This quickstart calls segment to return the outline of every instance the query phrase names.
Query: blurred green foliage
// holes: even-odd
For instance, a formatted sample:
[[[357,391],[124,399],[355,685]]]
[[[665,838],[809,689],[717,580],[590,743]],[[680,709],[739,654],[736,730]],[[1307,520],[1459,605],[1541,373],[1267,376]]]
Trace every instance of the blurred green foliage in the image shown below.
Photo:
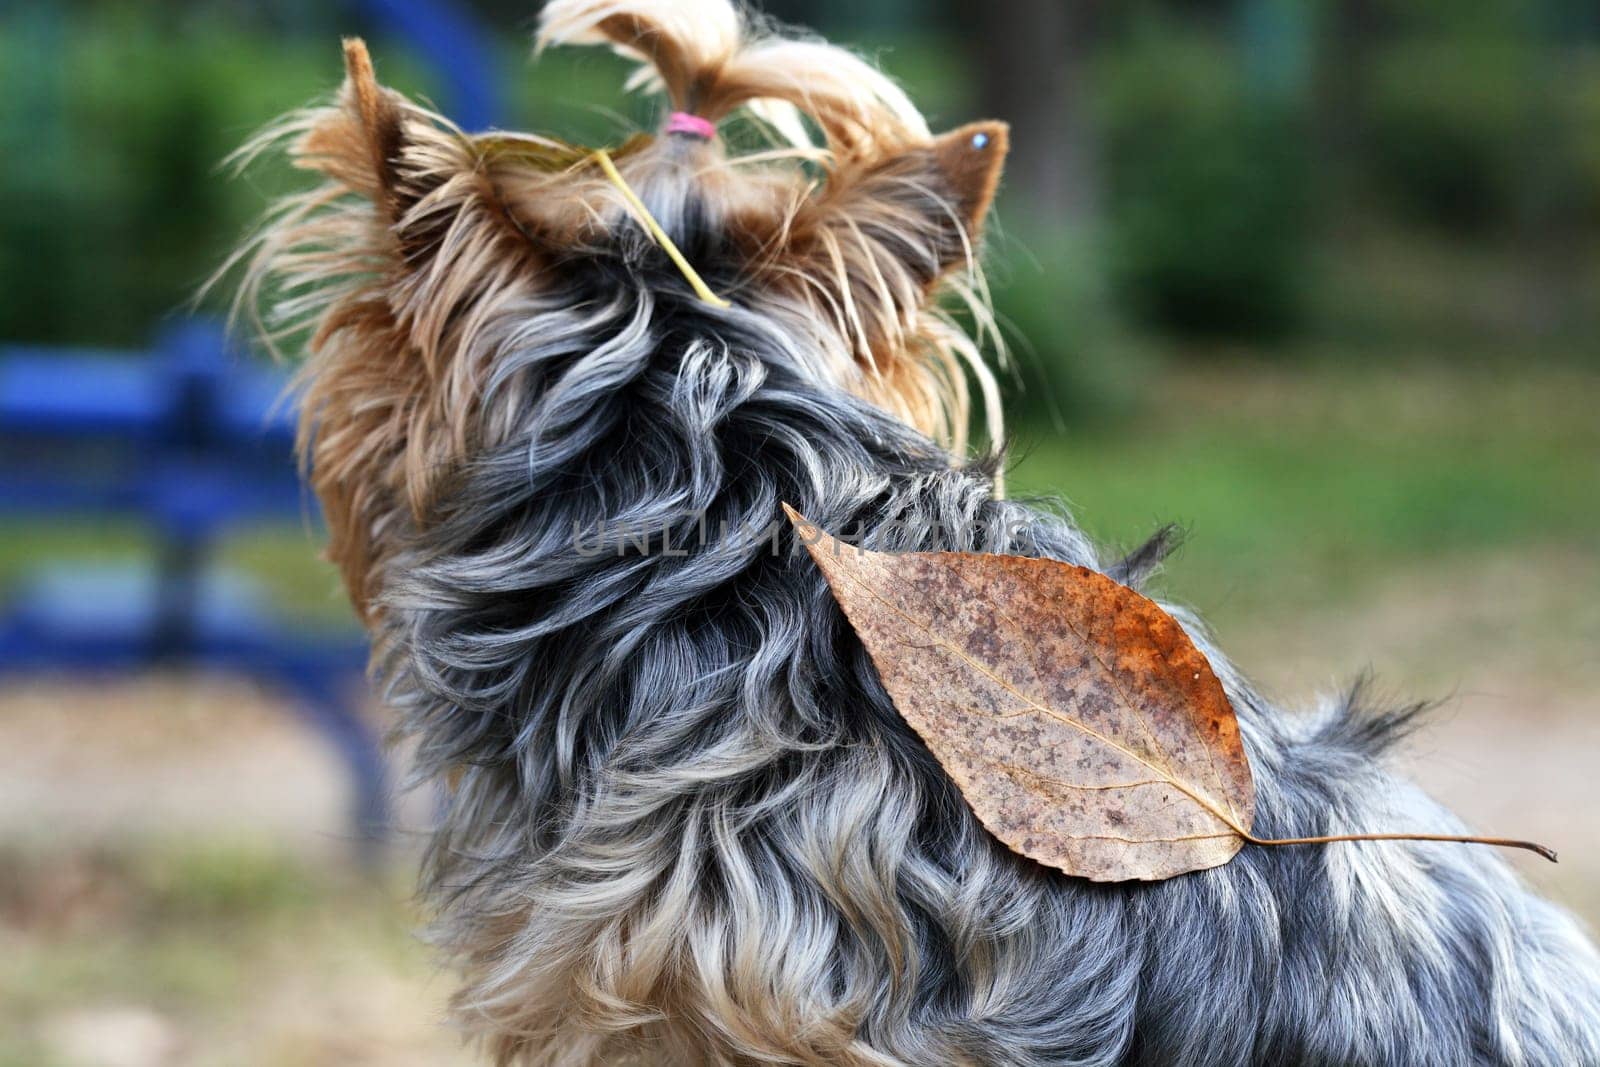
[[[1376,180],[1402,214],[1451,231],[1474,235],[1511,224],[1516,213],[1520,179],[1527,166],[1528,130],[1538,111],[1532,65],[1539,60],[1533,50],[1513,38],[1447,41],[1427,40],[1396,43],[1378,55],[1370,87],[1373,142],[1371,163]]]
[[[993,225],[991,243],[994,248],[988,280],[1008,359],[1000,376],[1006,396],[1006,408],[1011,424],[1035,424],[1057,429],[1067,426],[1105,426],[1122,419],[1136,407],[1159,357],[1151,343],[1116,316],[1097,265],[1101,243],[1090,235],[1064,235],[1029,239],[1025,217],[1002,213]]]
[[[1305,293],[1310,217],[1306,137],[1297,115],[1288,107],[1251,89],[1237,49],[1212,37],[1161,24],[1145,27],[1105,57],[1098,84],[1105,144],[1108,257],[1113,290],[1137,322],[1182,335],[1280,339],[1300,324]]]
[[[1564,0],[1496,0],[1483,4],[1374,0],[1363,46],[1347,56],[1325,31],[1344,0],[1299,7],[1312,47],[1284,53],[1306,69],[1286,87],[1262,88],[1262,49],[1238,15],[1270,4],[1144,0],[1107,10],[1086,78],[1102,188],[1095,217],[1040,225],[1022,187],[1003,195],[992,273],[995,302],[1017,352],[1023,417],[1074,420],[1127,410],[1158,356],[1182,358],[1237,342],[1293,360],[1325,343],[1357,343],[1388,358],[1458,346],[1595,359],[1600,322],[1592,292],[1600,277],[1592,248],[1600,223],[1600,26],[1560,21]],[[271,118],[329,92],[340,76],[334,36],[353,25],[332,9],[290,0],[267,4],[83,0],[70,6],[26,3],[0,12],[0,299],[0,337],[16,341],[142,345],[160,317],[178,311],[274,194],[298,179],[270,165],[230,182],[217,164]],[[514,124],[599,143],[617,140],[650,115],[650,104],[621,92],[621,64],[597,52],[556,51],[530,66],[523,39],[507,31],[498,56]],[[868,20],[837,5],[816,10],[830,34],[884,42],[874,53],[941,125],[975,116],[980,82],[962,38],[935,14],[907,5]],[[374,41],[384,80],[424,97],[436,88],[403,44]],[[1324,67],[1348,63],[1346,97],[1328,97]],[[1329,115],[1347,121],[1354,134],[1335,145],[1324,137]]]
[[[9,13],[0,36],[0,66],[6,86],[0,97],[0,126],[9,163],[0,173],[0,330],[8,339],[130,343],[144,340],[154,319],[180,307],[251,215],[244,189],[231,189],[216,176],[217,165],[250,128],[283,105],[282,88],[303,100],[311,82],[298,54],[277,49],[267,38],[230,32],[221,22],[185,26],[183,47],[174,47],[173,27],[130,6],[97,8],[94,19],[45,14],[25,6]]]
[[[1219,622],[1247,618],[1256,612],[1338,604],[1367,595],[1398,569],[1448,553],[1470,553],[1516,546],[1565,546],[1588,552],[1600,523],[1600,494],[1577,489],[1595,484],[1600,456],[1600,423],[1592,415],[1597,392],[1593,375],[1561,369],[1426,367],[1372,371],[1319,363],[1296,368],[1235,364],[1173,370],[1152,383],[1146,407],[1113,432],[1022,433],[1011,485],[1014,496],[1065,494],[1081,524],[1101,543],[1133,547],[1163,523],[1178,522],[1191,536],[1167,571],[1166,588]]]

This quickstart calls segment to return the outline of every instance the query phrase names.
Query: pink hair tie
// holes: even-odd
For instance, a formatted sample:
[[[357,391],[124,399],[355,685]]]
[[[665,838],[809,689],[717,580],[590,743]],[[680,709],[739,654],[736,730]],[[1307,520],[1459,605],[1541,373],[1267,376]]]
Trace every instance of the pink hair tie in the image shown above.
[[[689,135],[708,141],[716,136],[716,125],[703,117],[680,111],[675,111],[670,114],[666,127],[666,133],[671,134],[676,133]]]

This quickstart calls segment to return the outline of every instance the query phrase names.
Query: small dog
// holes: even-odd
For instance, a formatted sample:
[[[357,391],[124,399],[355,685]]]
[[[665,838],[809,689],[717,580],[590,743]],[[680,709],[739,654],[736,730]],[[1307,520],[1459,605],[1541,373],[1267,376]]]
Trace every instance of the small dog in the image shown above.
[[[542,14],[541,44],[607,43],[640,63],[639,84],[663,91],[675,111],[663,132],[602,157],[531,135],[468,135],[376,83],[360,42],[347,43],[348,79],[336,105],[296,114],[246,151],[281,145],[325,183],[284,203],[245,253],[244,307],[267,307],[266,333],[306,345],[302,449],[331,530],[330,552],[374,637],[376,671],[429,780],[448,796],[424,864],[440,942],[465,974],[454,1014],[497,1064],[1157,1065],[1600,1064],[1600,960],[1571,918],[1526,891],[1497,857],[1476,848],[1420,843],[1245,849],[1228,865],[1155,883],[1090,884],[1035,865],[992,839],[894,708],[816,568],[780,523],[780,502],[877,550],[937,549],[1054,557],[1136,583],[1162,556],[1163,538],[1112,565],[1068,519],[1000,498],[994,461],[962,463],[972,381],[996,430],[995,389],[974,341],[943,308],[952,292],[986,322],[972,256],[1008,144],[1005,126],[987,122],[936,137],[897,87],[846,51],[768,33],[724,0],[555,0]],[[1452,830],[1451,817],[1379,763],[1414,712],[1373,712],[1357,690],[1309,720],[1273,709],[1183,615],[1236,707],[1257,784],[1259,833],[1281,837],[1391,828]]]

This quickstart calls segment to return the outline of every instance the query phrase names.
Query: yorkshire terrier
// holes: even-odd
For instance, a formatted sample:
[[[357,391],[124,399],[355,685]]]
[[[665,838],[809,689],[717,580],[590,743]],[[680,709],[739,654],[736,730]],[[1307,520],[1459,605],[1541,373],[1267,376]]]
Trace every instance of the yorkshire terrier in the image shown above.
[[[336,103],[293,115],[246,152],[282,147],[323,183],[284,202],[248,249],[241,297],[280,347],[304,347],[302,449],[330,531],[329,551],[374,639],[376,674],[444,807],[423,863],[439,941],[463,975],[454,1016],[496,1064],[1175,1065],[1600,1065],[1600,958],[1570,917],[1527,891],[1499,859],[1481,850],[1425,842],[1244,850],[1227,865],[1158,882],[1094,884],[1036,865],[992,839],[892,704],[816,568],[782,522],[780,501],[873,549],[1000,553],[1068,560],[1135,584],[1161,556],[1161,541],[1112,563],[1062,514],[1002,499],[995,461],[965,462],[974,395],[998,437],[994,383],[973,337],[987,322],[974,252],[1007,149],[1007,127],[988,121],[934,137],[904,93],[866,62],[821,42],[780,37],[724,0],[554,0],[542,14],[540,45],[607,44],[640,64],[636,80],[671,104],[663,129],[602,155],[528,134],[469,134],[377,83],[361,42],[346,43],[347,79]],[[1411,716],[1369,709],[1358,690],[1308,718],[1274,709],[1240,677],[1192,619],[1179,613],[1233,702],[1255,774],[1260,833],[1284,837],[1397,826],[1452,830],[1453,819],[1379,759]]]

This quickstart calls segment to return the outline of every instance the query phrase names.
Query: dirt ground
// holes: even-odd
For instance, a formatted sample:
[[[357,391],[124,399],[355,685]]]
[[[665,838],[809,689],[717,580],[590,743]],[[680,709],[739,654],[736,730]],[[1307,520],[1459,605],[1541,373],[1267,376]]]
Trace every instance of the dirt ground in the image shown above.
[[[227,678],[152,677],[111,683],[38,679],[0,692],[0,1066],[149,1067],[168,1065],[450,1064],[472,1062],[442,1021],[449,986],[414,933],[422,920],[408,896],[409,845],[402,833],[390,874],[372,881],[350,868],[342,771],[328,750],[271,694]],[[1216,616],[1221,642],[1260,683],[1292,707],[1370,667],[1386,693],[1450,698],[1402,758],[1427,786],[1484,832],[1541,840],[1562,852],[1557,867],[1521,853],[1509,857],[1532,883],[1600,926],[1600,810],[1592,801],[1594,765],[1600,750],[1600,563],[1593,555],[1522,553],[1449,558],[1403,570],[1360,603],[1289,619]],[[423,809],[415,799],[400,811],[401,827],[420,825]]]

